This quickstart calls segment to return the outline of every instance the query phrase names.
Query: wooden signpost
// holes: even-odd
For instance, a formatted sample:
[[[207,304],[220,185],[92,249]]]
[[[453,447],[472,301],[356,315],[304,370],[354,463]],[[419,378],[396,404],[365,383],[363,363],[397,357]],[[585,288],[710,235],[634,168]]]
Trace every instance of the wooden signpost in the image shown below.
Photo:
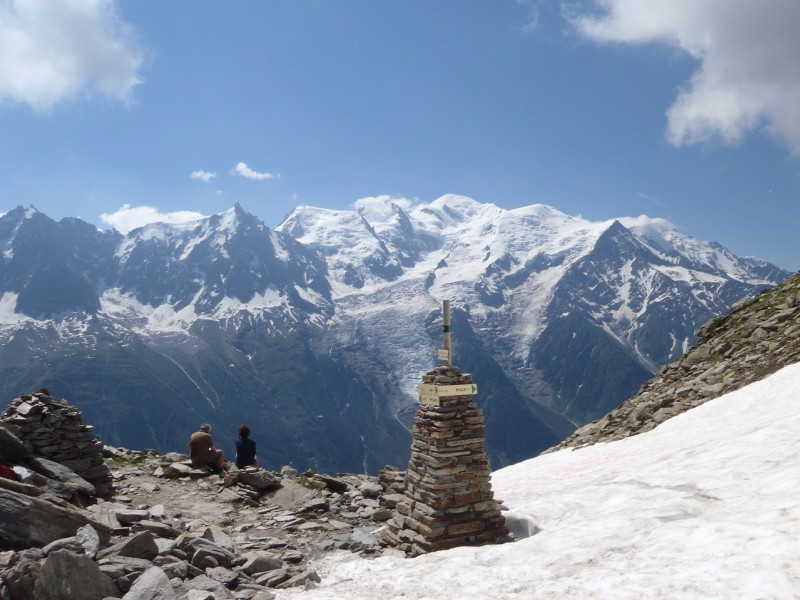
[[[451,338],[450,327],[450,300],[443,300],[443,348],[437,350],[437,357],[444,365],[448,365],[452,364]]]
[[[454,385],[424,384],[418,385],[419,398],[420,404],[430,406],[441,406],[440,398],[447,397],[473,395],[477,394],[477,385],[473,383]],[[443,348],[437,349],[437,359],[443,362],[443,366],[450,366],[452,362],[451,335],[450,322],[450,300],[443,300]]]

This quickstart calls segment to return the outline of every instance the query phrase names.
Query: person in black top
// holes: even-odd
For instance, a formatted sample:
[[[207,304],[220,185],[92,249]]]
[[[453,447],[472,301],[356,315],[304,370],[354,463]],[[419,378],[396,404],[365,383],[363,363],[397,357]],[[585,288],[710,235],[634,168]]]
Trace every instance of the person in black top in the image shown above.
[[[256,445],[254,441],[249,438],[250,430],[247,425],[241,425],[239,429],[238,439],[236,441],[236,456],[235,465],[240,469],[250,466],[254,466],[261,468],[256,452]]]

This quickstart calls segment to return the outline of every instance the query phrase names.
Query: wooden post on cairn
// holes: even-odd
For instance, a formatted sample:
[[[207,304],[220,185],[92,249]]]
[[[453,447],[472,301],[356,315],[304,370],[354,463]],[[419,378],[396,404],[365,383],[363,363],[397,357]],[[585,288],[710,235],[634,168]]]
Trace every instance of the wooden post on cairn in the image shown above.
[[[412,450],[405,481],[404,499],[398,502],[394,516],[384,534],[388,541],[412,556],[433,551],[460,546],[502,542],[509,538],[499,503],[494,499],[490,481],[491,473],[485,446],[484,416],[474,399],[478,387],[470,376],[451,364],[449,301],[444,301],[444,348],[438,351],[438,358],[444,363],[422,376],[423,382],[419,387],[420,406],[414,420]]]

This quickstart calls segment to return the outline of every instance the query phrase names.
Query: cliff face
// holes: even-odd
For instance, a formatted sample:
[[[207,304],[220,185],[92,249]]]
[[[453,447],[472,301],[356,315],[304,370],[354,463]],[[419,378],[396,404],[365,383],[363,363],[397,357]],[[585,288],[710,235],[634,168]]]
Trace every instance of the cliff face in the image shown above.
[[[661,368],[654,378],[644,384],[638,394],[601,418],[583,427],[548,452],[567,447],[576,447],[620,439],[652,429],[662,422],[687,410],[761,379],[783,367],[800,361],[800,274],[791,277],[777,287],[740,302],[727,314],[712,319],[699,330],[697,343],[680,359]]]

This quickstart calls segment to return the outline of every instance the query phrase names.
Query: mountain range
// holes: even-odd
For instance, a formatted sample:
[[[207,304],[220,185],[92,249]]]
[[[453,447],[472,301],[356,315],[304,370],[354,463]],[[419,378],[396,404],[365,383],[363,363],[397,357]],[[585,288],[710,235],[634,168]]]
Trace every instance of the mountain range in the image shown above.
[[[406,464],[410,446],[408,427],[416,405],[416,388],[422,374],[436,365],[436,350],[441,344],[441,300],[450,299],[454,365],[474,375],[486,419],[487,446],[494,468],[519,461],[558,443],[577,427],[607,413],[632,395],[662,365],[677,359],[694,343],[699,327],[737,302],[785,279],[789,273],[763,260],[737,257],[720,245],[685,236],[666,220],[641,217],[592,222],[540,204],[509,210],[451,194],[424,205],[380,197],[362,200],[346,212],[300,206],[273,230],[237,205],[225,212],[184,225],[151,224],[124,235],[69,218],[56,222],[35,209],[19,207],[0,217],[0,380],[9,397],[44,386],[77,405],[112,445],[178,450],[201,421],[213,423],[215,438],[229,456],[238,424],[249,423],[264,463],[325,470],[375,473],[386,464]]]

